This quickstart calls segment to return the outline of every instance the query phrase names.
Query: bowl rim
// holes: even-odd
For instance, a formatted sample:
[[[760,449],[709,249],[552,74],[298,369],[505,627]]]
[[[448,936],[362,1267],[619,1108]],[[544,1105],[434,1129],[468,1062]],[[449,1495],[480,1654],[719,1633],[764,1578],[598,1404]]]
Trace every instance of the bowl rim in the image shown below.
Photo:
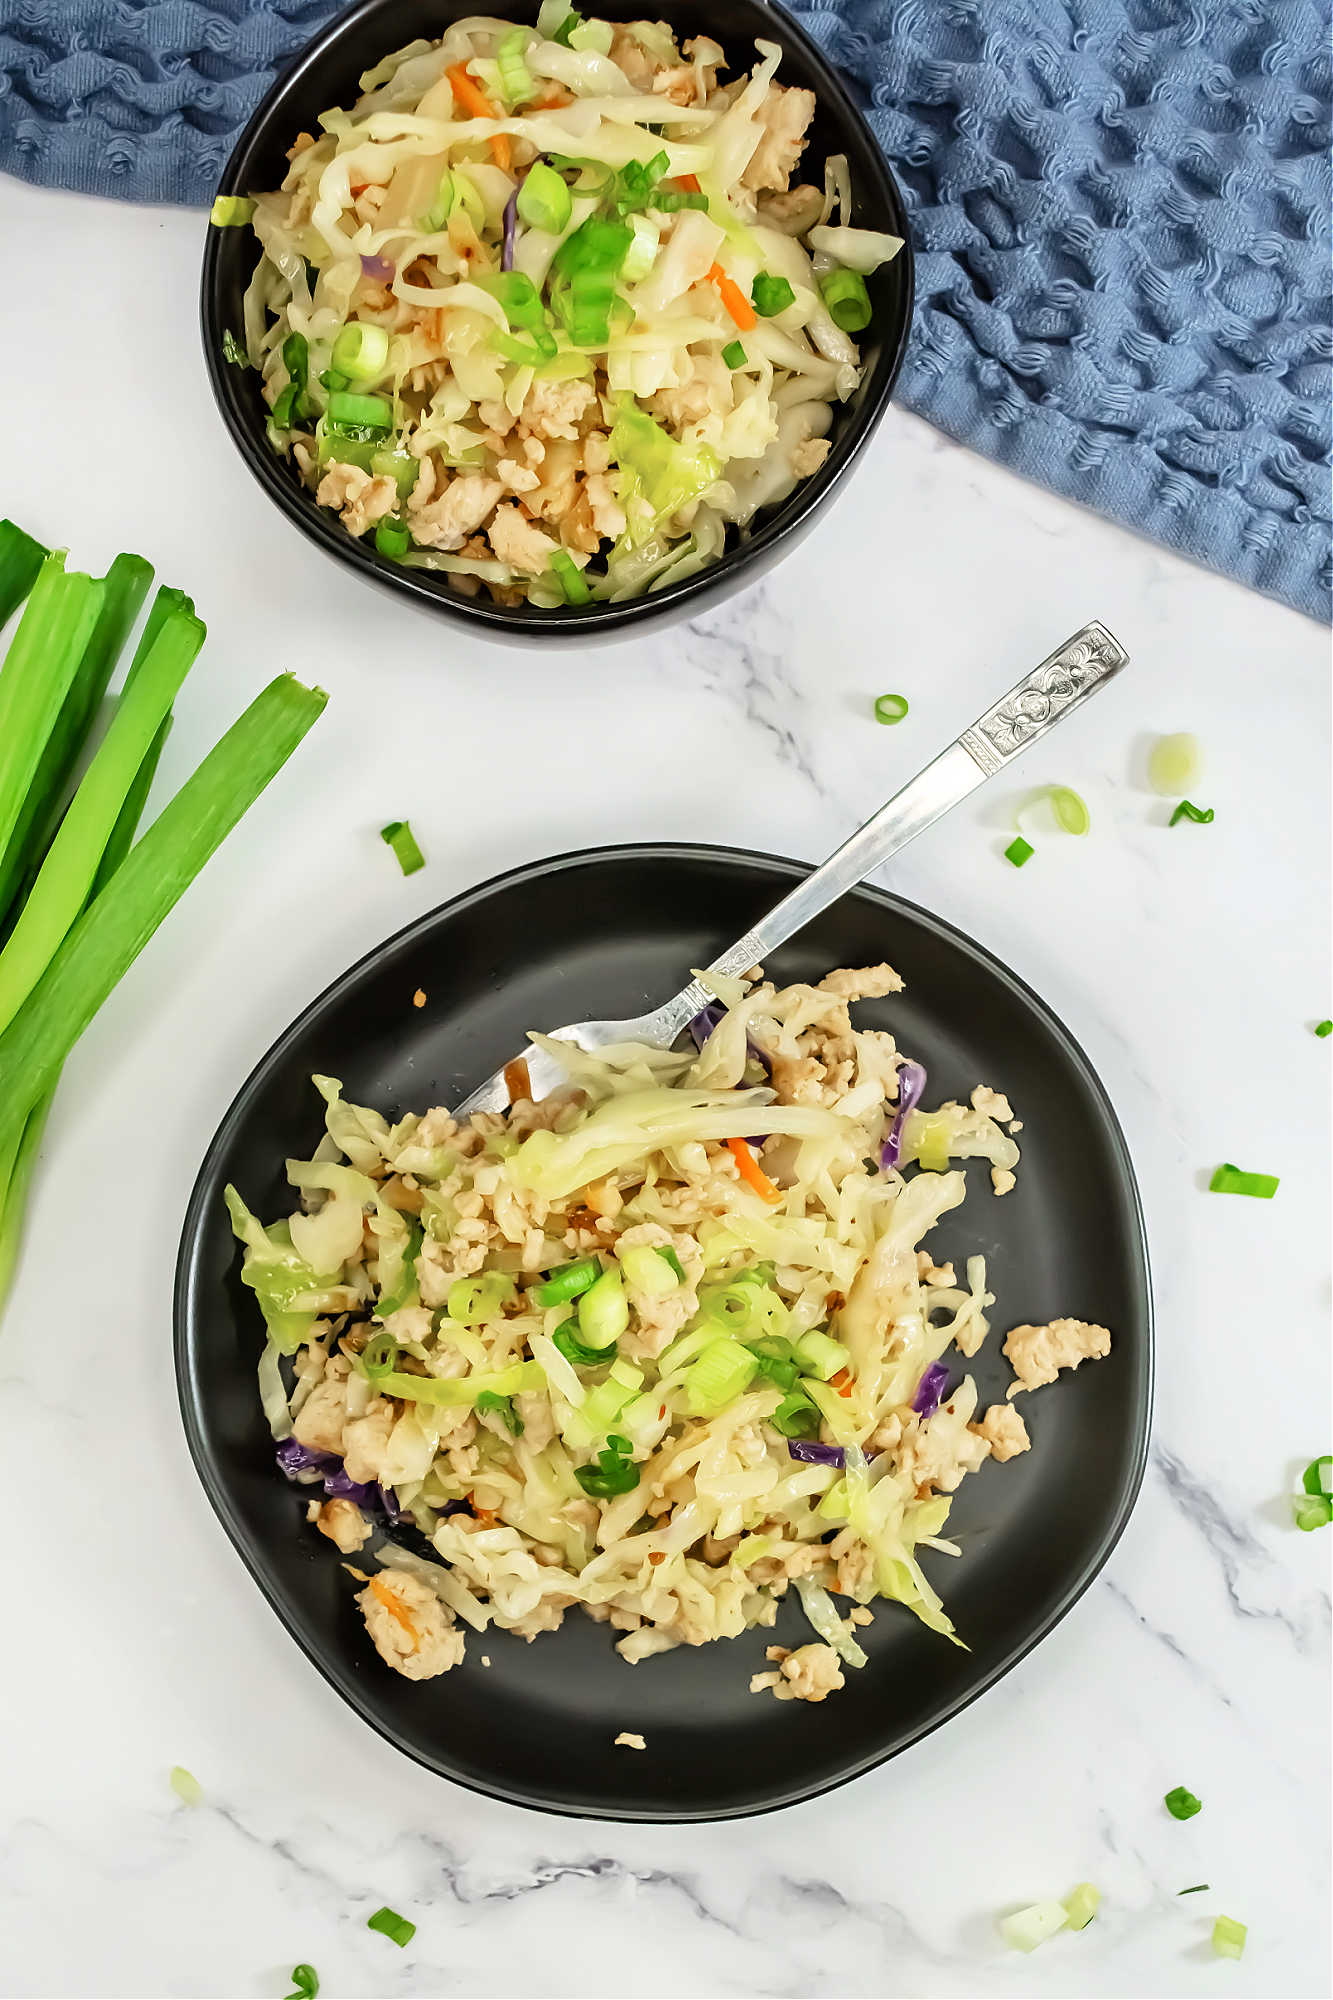
[[[702,1823],[757,1817],[822,1797],[881,1767],[943,1728],[1017,1668],[1071,1612],[1105,1567],[1125,1531],[1141,1492],[1150,1450],[1156,1374],[1156,1318],[1149,1243],[1142,1197],[1126,1137],[1109,1093],[1077,1036],[1034,988],[981,941],[928,908],[866,881],[847,892],[888,912],[903,913],[951,946],[980,961],[1062,1044],[1103,1124],[1116,1177],[1126,1196],[1142,1319],[1142,1369],[1135,1406],[1132,1450],[1114,1510],[1047,1614],[976,1682],[902,1742],[869,1752],[817,1785],[802,1784],[741,1806],[664,1813],[604,1808],[574,1808],[497,1783],[485,1784],[460,1774],[404,1737],[353,1679],[338,1672],[323,1645],[308,1641],[288,1609],[214,1459],[198,1410],[199,1260],[206,1218],[222,1163],[267,1079],[293,1041],[379,961],[407,948],[430,931],[519,881],[552,877],[589,863],[708,859],[725,866],[758,864],[799,882],[814,865],[788,856],[722,844],[670,840],[603,844],[525,861],[458,892],[373,946],[327,984],[284,1028],[242,1081],[216,1128],[200,1163],[183,1222],[173,1282],[173,1357],[179,1410],[190,1456],[206,1497],[236,1553],[286,1633],[335,1692],[384,1740],[433,1775],[483,1796],[560,1818],[651,1825]]]
[[[883,207],[903,246],[893,261],[903,278],[902,305],[873,362],[874,381],[823,464],[798,485],[770,521],[693,576],[637,598],[582,607],[502,606],[480,594],[473,599],[451,590],[445,577],[434,572],[406,569],[378,555],[371,539],[352,537],[295,482],[243,411],[244,375],[222,356],[223,318],[219,294],[221,231],[207,227],[198,299],[207,381],[226,430],[255,481],[307,539],[363,578],[492,636],[537,644],[553,636],[594,638],[656,623],[683,607],[743,586],[756,567],[765,568],[798,541],[860,459],[886,412],[902,368],[914,318],[915,266],[907,207],[895,175],[868,122],[827,57],[794,17],[764,0],[731,0],[756,16],[756,28],[786,49],[795,47],[814,73],[817,99],[841,127],[859,132],[871,163],[871,206]],[[288,95],[317,73],[332,48],[392,5],[392,0],[360,0],[319,30],[291,64],[277,75],[242,129],[218,182],[218,195],[247,194],[249,158],[282,114]],[[452,12],[464,13],[468,0],[441,0]],[[521,0],[520,13],[532,12],[531,0]]]

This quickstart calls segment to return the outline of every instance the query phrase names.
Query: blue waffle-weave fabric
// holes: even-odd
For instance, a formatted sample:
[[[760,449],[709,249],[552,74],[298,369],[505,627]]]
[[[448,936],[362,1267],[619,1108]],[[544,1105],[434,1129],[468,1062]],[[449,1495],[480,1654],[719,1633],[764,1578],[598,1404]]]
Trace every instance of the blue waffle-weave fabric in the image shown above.
[[[961,441],[1017,471],[1319,618],[1330,608],[1330,68],[1327,8],[1313,0],[801,0],[790,8],[853,84],[905,190],[918,257],[918,314],[898,399]],[[280,69],[338,8],[326,0],[0,0],[0,166],[31,180],[135,200],[207,202],[242,123]]]

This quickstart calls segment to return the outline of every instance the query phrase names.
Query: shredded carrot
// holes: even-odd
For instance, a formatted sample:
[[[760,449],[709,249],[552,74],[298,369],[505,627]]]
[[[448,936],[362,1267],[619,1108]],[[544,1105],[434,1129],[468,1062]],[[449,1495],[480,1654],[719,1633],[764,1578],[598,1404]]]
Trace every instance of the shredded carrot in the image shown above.
[[[722,301],[729,315],[740,330],[748,331],[757,325],[757,315],[739,287],[715,261],[706,275],[716,286]]]
[[[503,1072],[505,1087],[512,1105],[524,1100],[531,1100],[532,1094],[530,1076],[526,1059],[521,1057],[506,1064]]]
[[[833,1388],[843,1397],[850,1397],[853,1391],[854,1383],[850,1370],[845,1367],[829,1379],[829,1386]]]
[[[758,1165],[746,1141],[742,1138],[728,1138],[725,1143],[735,1158],[740,1175],[766,1202],[772,1205],[779,1205],[785,1197]]]
[[[679,187],[690,192],[698,193],[702,191],[698,178],[692,174],[684,174],[675,177]]]
[[[666,1560],[665,1552],[659,1551],[650,1552],[648,1559],[650,1564],[655,1566],[660,1564]]]
[[[501,115],[469,73],[465,63],[461,62],[448,68],[447,73],[456,102],[472,116],[494,119]],[[495,163],[508,172],[511,168],[512,156],[508,134],[491,135],[488,142]]]
[[[413,1641],[414,1647],[420,1643],[420,1635],[407,1612],[394,1592],[378,1576],[371,1579],[370,1588],[375,1596],[405,1630]]]
[[[495,1524],[497,1516],[494,1510],[482,1507],[473,1500],[470,1504],[475,1517],[484,1527],[490,1527]]]

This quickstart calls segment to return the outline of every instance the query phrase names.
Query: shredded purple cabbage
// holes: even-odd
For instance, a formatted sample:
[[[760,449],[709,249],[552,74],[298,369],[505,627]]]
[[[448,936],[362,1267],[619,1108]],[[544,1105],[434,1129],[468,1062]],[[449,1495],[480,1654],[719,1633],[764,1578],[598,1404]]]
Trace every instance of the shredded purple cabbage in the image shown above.
[[[276,1457],[279,1468],[291,1480],[301,1472],[341,1470],[343,1461],[337,1455],[301,1444],[293,1435],[276,1446]]]
[[[788,1441],[789,1457],[802,1462],[842,1469],[846,1464],[845,1448],[816,1441],[797,1440]]]
[[[714,1000],[707,1003],[688,1023],[688,1031],[695,1042],[697,1048],[701,1050],[708,1038],[720,1022],[728,1010],[720,1001]]]
[[[367,1511],[385,1513],[391,1521],[399,1522],[408,1518],[399,1508],[393,1489],[376,1483],[357,1483],[346,1472],[343,1460],[336,1454],[303,1445],[292,1436],[277,1446],[275,1454],[278,1466],[288,1479],[295,1481],[302,1472],[321,1473],[325,1497],[349,1499]]]
[[[518,186],[516,185],[505,206],[503,213],[503,234],[501,264],[501,271],[508,272],[512,270],[513,266],[517,221],[517,202]]]
[[[363,275],[386,284],[392,283],[395,273],[395,265],[389,260],[381,256],[361,254],[361,263]]]
[[[915,1061],[905,1061],[897,1070],[898,1100],[893,1121],[881,1148],[880,1163],[884,1170],[896,1168],[900,1161],[903,1130],[907,1116],[919,1103],[926,1087],[927,1075],[924,1067]]]
[[[919,1382],[912,1406],[915,1412],[924,1419],[934,1414],[943,1398],[949,1379],[949,1370],[941,1361],[933,1361],[927,1365]]]

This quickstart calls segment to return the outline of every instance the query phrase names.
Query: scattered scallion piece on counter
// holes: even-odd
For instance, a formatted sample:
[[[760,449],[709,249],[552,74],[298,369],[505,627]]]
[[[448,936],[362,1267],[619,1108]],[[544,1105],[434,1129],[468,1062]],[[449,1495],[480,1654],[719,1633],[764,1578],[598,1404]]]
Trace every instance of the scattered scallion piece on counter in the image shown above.
[[[305,1962],[293,1966],[291,1976],[294,1991],[285,2000],[316,2000],[320,1989],[318,1976],[314,1968]]]
[[[1247,1938],[1247,1926],[1225,1916],[1219,1916],[1214,1923],[1211,1938],[1214,1952],[1221,1956],[1239,1960],[1243,1955]]]
[[[1005,857],[1015,868],[1021,868],[1032,856],[1036,849],[1020,834],[1004,849]]]
[[[1293,1498],[1293,1510],[1296,1524],[1302,1532],[1312,1532],[1333,1522],[1333,1501],[1317,1496],[1298,1495]]]
[[[1214,1172],[1209,1183],[1209,1191],[1248,1196],[1261,1199],[1272,1199],[1280,1183],[1279,1177],[1267,1174],[1246,1172],[1239,1169],[1232,1163],[1223,1163]]]
[[[1202,1882],[1201,1884],[1191,1885],[1176,1893],[1180,1896],[1209,1891],[1211,1885]]]
[[[1148,768],[1149,781],[1157,792],[1165,796],[1177,796],[1187,788],[1198,775],[1200,767],[1199,746],[1196,738],[1190,733],[1177,733],[1158,738],[1149,755]]]
[[[1176,1786],[1164,1796],[1164,1804],[1169,1813],[1177,1820],[1187,1820],[1202,1811],[1202,1801],[1183,1786]]]
[[[874,703],[874,712],[877,722],[886,725],[892,725],[902,721],[909,711],[908,699],[899,693],[887,693],[877,697]]]
[[[1210,824],[1214,821],[1215,813],[1213,808],[1200,808],[1187,799],[1182,799],[1171,814],[1169,824],[1173,827],[1183,819],[1196,824]]]
[[[1081,1882],[1063,1902],[1069,1928],[1078,1931],[1086,1928],[1096,1915],[1102,1899],[1100,1889],[1088,1882]]]
[[[210,213],[210,223],[217,227],[242,226],[250,221],[254,213],[256,204],[252,198],[220,195],[214,199]]]
[[[1063,1903],[1056,1900],[1050,1900],[1027,1907],[999,1921],[999,1930],[1006,1943],[1013,1948],[1026,1952],[1033,1951],[1050,1937],[1068,1926],[1068,1914]]]
[[[1081,836],[1088,834],[1091,824],[1091,814],[1083,798],[1069,787],[1056,785],[1049,788],[1047,795],[1053,814],[1062,830],[1072,835]]]
[[[1333,1019],[1326,1018],[1318,1023],[1314,1029],[1314,1034],[1320,1038],[1326,1038],[1333,1034]]]
[[[381,830],[381,838],[393,851],[405,876],[415,873],[424,866],[424,856],[407,821],[396,821],[385,825]]]
[[[169,1774],[169,1781],[173,1790],[185,1805],[192,1806],[202,1803],[204,1796],[203,1787],[195,1776],[185,1767],[177,1766],[172,1768]]]
[[[367,1921],[367,1927],[384,1935],[401,1948],[405,1947],[415,1934],[416,1925],[400,1915],[386,1905],[372,1915]]]
[[[1311,1461],[1303,1473],[1302,1484],[1306,1494],[1333,1500],[1333,1457],[1324,1455]]]

